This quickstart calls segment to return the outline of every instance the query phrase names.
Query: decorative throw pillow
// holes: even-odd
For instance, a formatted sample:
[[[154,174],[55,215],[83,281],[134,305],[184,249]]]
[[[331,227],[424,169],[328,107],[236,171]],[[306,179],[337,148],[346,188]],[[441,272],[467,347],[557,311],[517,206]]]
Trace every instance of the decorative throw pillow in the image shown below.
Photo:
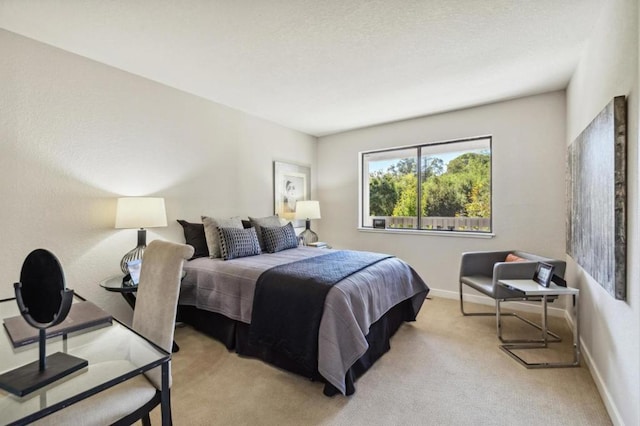
[[[206,216],[202,216],[202,220],[204,225],[205,236],[207,243],[210,258],[220,258],[221,256],[219,235],[217,229],[219,227],[243,229],[241,219],[237,217],[225,219],[215,218]]]
[[[219,237],[220,241],[221,257],[225,260],[262,254],[258,241],[257,235],[254,228],[245,229],[241,228],[230,228],[218,227]]]
[[[510,253],[506,256],[505,262],[518,262],[529,261],[529,260]]]
[[[280,218],[276,215],[260,218],[254,218],[249,215],[249,219],[253,227],[255,228],[259,243],[260,243],[261,250],[265,251],[265,248],[262,236],[261,227],[281,227]]]
[[[202,257],[209,257],[209,252],[205,235],[204,226],[202,223],[191,223],[185,220],[176,220],[183,228],[185,243],[194,247],[194,253],[191,259]]]
[[[286,225],[279,227],[261,227],[261,231],[266,252],[271,253],[275,253],[284,250],[298,247],[298,240],[291,222]]]

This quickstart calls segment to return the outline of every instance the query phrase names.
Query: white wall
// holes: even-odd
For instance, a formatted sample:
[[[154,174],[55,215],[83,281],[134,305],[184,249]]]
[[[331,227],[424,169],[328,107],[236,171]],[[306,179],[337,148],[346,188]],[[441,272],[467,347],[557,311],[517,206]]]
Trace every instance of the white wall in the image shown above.
[[[565,96],[563,91],[546,94],[348,132],[320,138],[318,144],[318,193],[321,201],[322,219],[313,225],[318,229],[320,238],[336,247],[379,251],[394,254],[405,260],[417,270],[436,295],[457,298],[460,255],[465,251],[501,249],[521,249],[557,258],[564,257],[565,233]],[[488,134],[493,135],[493,222],[495,238],[489,239],[447,237],[428,235],[404,235],[358,231],[358,151],[478,136]]]
[[[174,221],[180,218],[199,222],[201,214],[218,215],[265,216],[273,213],[272,160],[291,161],[312,166],[312,179],[315,174],[316,139],[194,96],[57,49],[0,29],[0,238],[0,298],[13,295],[12,283],[18,280],[23,259],[32,250],[41,246],[54,252],[63,264],[68,286],[108,309],[118,317],[128,320],[132,312],[119,295],[102,290],[97,284],[102,278],[119,273],[119,262],[123,254],[136,245],[136,230],[114,230],[115,198],[119,196],[151,195],[165,197],[169,227],[148,230],[148,241],[159,238],[183,242],[182,228]]]
[[[617,301],[568,257],[568,270],[571,281],[576,283],[581,292],[581,315],[583,348],[595,379],[614,423],[632,426],[640,424],[640,302],[640,251],[638,193],[638,128],[639,124],[638,59],[638,17],[637,0],[612,0],[603,3],[603,11],[587,47],[567,90],[567,144],[571,143],[614,96],[627,95],[628,117],[627,133],[628,137],[627,236],[627,301]]]

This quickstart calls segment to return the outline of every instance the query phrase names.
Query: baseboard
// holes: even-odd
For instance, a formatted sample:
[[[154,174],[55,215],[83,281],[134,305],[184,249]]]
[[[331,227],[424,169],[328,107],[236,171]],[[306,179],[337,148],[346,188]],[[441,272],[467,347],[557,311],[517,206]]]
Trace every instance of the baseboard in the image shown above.
[[[589,371],[599,392],[604,404],[613,424],[617,426],[625,426],[615,403],[603,380],[601,375],[590,354],[589,350],[585,345],[582,337],[580,340],[581,360]],[[464,301],[488,306],[495,307],[495,300],[486,296],[464,293]],[[564,309],[548,306],[548,315],[556,317],[563,317],[572,328],[574,327],[574,319],[570,312]],[[508,302],[508,306],[520,311],[539,313],[540,305],[523,302]],[[429,296],[459,300],[459,293],[454,291],[430,289]]]
[[[540,305],[535,302],[513,301],[508,302],[503,302],[500,307],[526,312],[535,313],[540,314]],[[495,310],[495,300],[486,296],[481,295],[469,294],[465,292],[464,297],[465,304],[467,302],[490,306]],[[449,299],[459,300],[459,293],[451,291],[444,290],[430,289],[429,296],[439,297]],[[549,304],[547,308],[547,312],[549,316],[558,317],[565,317],[565,310],[560,308],[554,307]]]
[[[613,424],[617,426],[625,426],[615,403],[603,380],[599,370],[594,362],[589,350],[584,343],[581,337],[580,339],[581,361],[586,365],[599,392],[604,404]],[[574,325],[573,316],[567,311],[565,311],[565,319],[571,326],[573,329]]]

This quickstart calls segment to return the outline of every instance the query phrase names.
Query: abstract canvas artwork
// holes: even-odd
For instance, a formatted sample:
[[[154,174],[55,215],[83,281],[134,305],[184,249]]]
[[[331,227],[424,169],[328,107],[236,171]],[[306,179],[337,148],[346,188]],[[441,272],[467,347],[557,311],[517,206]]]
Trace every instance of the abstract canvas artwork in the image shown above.
[[[620,300],[625,300],[626,294],[626,101],[624,96],[614,98],[593,120],[568,148],[567,190],[568,202],[566,252],[611,295]]]

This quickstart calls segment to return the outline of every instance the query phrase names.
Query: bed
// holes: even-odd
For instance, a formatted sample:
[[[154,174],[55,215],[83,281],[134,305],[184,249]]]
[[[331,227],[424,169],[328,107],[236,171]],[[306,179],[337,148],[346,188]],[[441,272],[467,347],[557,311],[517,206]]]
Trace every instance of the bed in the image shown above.
[[[286,353],[257,345],[250,338],[257,281],[263,273],[275,267],[325,255],[336,251],[305,247],[299,247],[270,254],[268,253],[225,261],[206,257],[194,259],[185,263],[184,269],[186,273],[181,286],[178,320],[189,324],[221,341],[230,349],[242,355],[255,357],[287,370],[325,383],[324,393],[329,396],[337,394],[350,395],[355,391],[354,382],[383,354],[389,349],[389,340],[403,322],[415,319],[429,290],[426,284],[408,264],[395,257],[383,258],[337,282],[327,293],[317,336],[317,370],[310,371]]]

